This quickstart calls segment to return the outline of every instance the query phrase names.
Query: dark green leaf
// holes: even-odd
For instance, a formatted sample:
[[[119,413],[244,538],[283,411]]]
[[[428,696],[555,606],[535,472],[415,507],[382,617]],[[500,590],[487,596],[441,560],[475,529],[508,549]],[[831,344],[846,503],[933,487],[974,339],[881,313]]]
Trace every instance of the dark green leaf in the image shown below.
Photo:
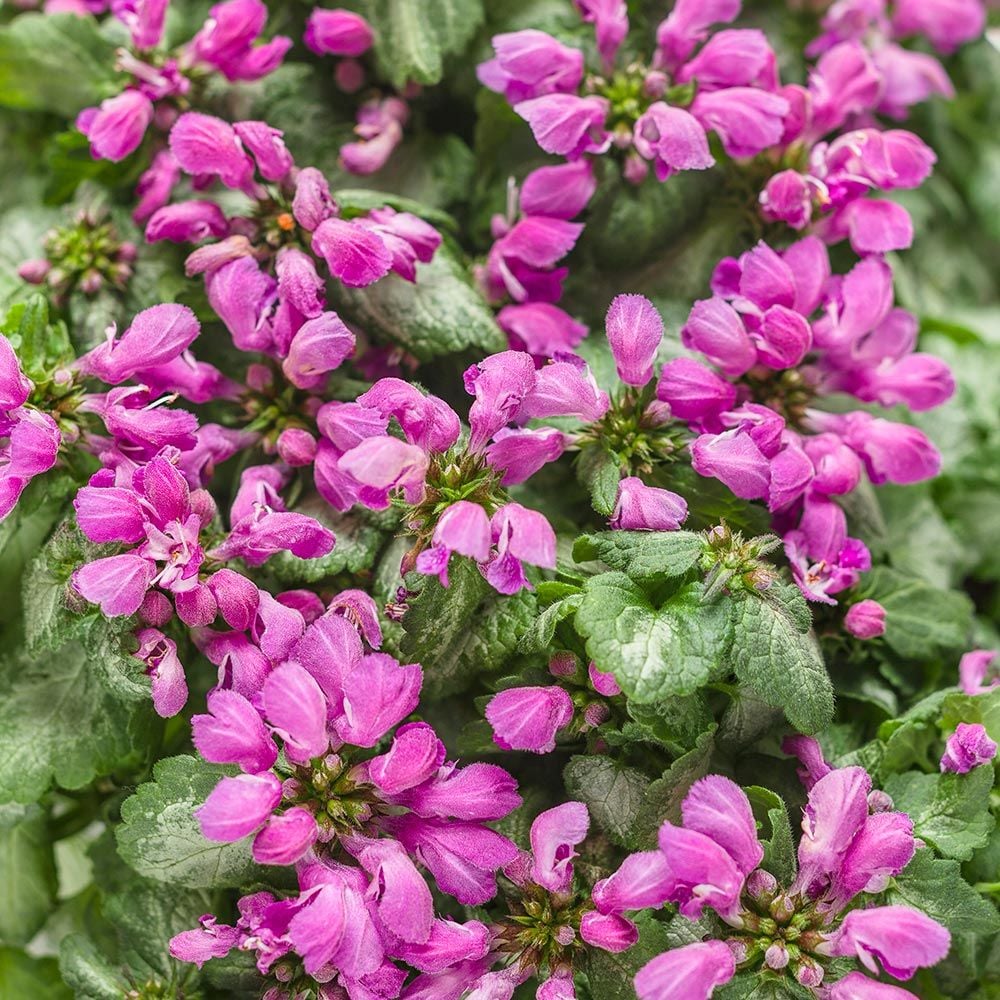
[[[796,850],[785,800],[769,789],[758,786],[750,786],[744,789],[755,811],[761,811],[766,815],[770,829],[768,836],[761,835],[760,840],[765,849],[765,855],[761,867],[772,873],[781,885],[791,885],[797,871]]]
[[[545,652],[553,640],[556,629],[559,623],[575,613],[582,600],[582,594],[577,593],[556,602],[545,609],[531,624],[519,638],[518,648],[525,653]]]
[[[886,629],[883,640],[898,654],[907,659],[925,660],[939,651],[960,651],[966,648],[971,626],[972,603],[963,593],[938,589],[919,578],[909,577],[885,566],[877,567],[863,579],[859,597],[877,600],[886,609]]]
[[[617,954],[594,948],[587,949],[587,977],[592,1000],[635,1000],[634,978],[639,969],[671,946],[666,924],[655,919],[649,912],[643,912],[634,921],[639,931],[639,940],[626,951]]]
[[[896,809],[909,815],[913,822],[915,835],[929,843],[945,856],[962,860],[968,860],[975,850],[986,844],[995,822],[989,808],[989,799],[993,783],[993,766],[981,766],[963,775],[951,773],[929,774],[910,772],[889,776],[884,783],[884,790],[892,797]]]
[[[586,804],[595,823],[618,846],[629,846],[631,830],[641,810],[650,782],[639,770],[619,764],[608,756],[573,756],[566,765],[563,775],[568,794]]]
[[[581,536],[574,545],[574,556],[578,561],[601,560],[613,569],[622,571],[632,579],[638,581],[666,579],[682,576],[694,567],[705,550],[705,540],[700,534],[684,531],[662,532],[630,531],[613,531]]]
[[[791,585],[776,584],[759,594],[742,592],[735,596],[733,602],[734,641],[732,651],[733,665],[738,679],[768,704],[783,708],[790,722],[802,732],[813,733],[823,728],[833,716],[833,689],[815,641],[809,632],[810,620],[808,609],[797,588]]]
[[[499,671],[514,652],[520,635],[534,620],[536,599],[528,590],[507,597],[496,593],[484,579],[473,561],[468,559],[455,559],[451,568],[449,589],[442,587],[437,578],[427,578],[419,595],[412,600],[403,622],[405,633],[401,647],[404,656],[422,664],[424,672],[423,694],[432,700],[464,690],[478,674]]]
[[[51,958],[34,958],[19,950],[8,948],[0,948],[0,996],[14,1000],[21,998],[35,1000],[71,1000],[73,994],[61,980],[57,963]]]
[[[666,820],[679,824],[681,803],[694,782],[709,773],[712,754],[714,750],[714,727],[700,736],[694,749],[677,759],[665,773],[649,785],[629,832],[628,846],[635,850],[655,849],[659,829]]]
[[[621,477],[621,467],[618,459],[601,445],[591,445],[582,449],[578,457],[576,465],[578,475],[590,494],[593,510],[607,518],[613,514],[616,505],[619,484]]]

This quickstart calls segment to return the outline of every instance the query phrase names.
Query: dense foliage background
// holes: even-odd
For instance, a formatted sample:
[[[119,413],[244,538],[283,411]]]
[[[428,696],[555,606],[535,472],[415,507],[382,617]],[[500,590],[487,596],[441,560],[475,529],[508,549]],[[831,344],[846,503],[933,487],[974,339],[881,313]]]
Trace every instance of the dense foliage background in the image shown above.
[[[719,655],[727,668],[685,686],[671,672],[700,670],[691,652],[705,620],[670,647],[621,633],[621,615],[644,606],[654,618],[679,581],[703,580],[712,563],[696,533],[724,522],[749,540],[772,530],[768,509],[694,473],[686,460],[653,472],[647,483],[676,491],[689,503],[685,533],[608,533],[618,473],[602,506],[600,472],[566,455],[509,492],[521,504],[544,513],[558,535],[558,567],[511,596],[494,593],[469,559],[453,558],[450,586],[398,571],[407,548],[396,509],[335,511],[317,495],[307,468],[284,490],[287,507],[313,516],[337,535],[334,551],[306,561],[286,552],[244,571],[262,591],[310,590],[327,603],[341,591],[367,590],[380,608],[385,652],[425,668],[419,717],[435,726],[452,760],[499,763],[516,777],[524,803],[495,826],[524,848],[534,816],[571,798],[587,805],[592,826],[577,868],[588,883],[615,870],[628,851],[650,848],[696,778],[722,773],[748,789],[773,874],[791,874],[805,792],[781,740],[797,729],[815,736],[835,766],[861,765],[910,819],[923,846],[905,871],[887,883],[885,900],[922,908],[952,932],[949,957],[907,984],[920,998],[1000,997],[1000,801],[992,762],[960,776],[938,770],[945,739],[959,722],[979,723],[1000,740],[1000,689],[973,696],[958,689],[958,660],[971,649],[1000,649],[1000,57],[987,36],[944,58],[957,94],[916,105],[904,124],[937,152],[937,166],[920,188],[891,193],[914,218],[913,247],[889,254],[897,304],[919,317],[921,350],[946,360],[958,385],[951,401],[926,413],[892,412],[926,431],[944,458],[939,476],[910,486],[862,484],[843,499],[851,532],[869,546],[874,566],[835,606],[802,602],[780,551],[742,551],[741,573],[763,565],[776,572],[774,625],[738,587],[726,592],[736,626]],[[205,841],[193,815],[227,769],[195,755],[190,727],[218,673],[191,629],[171,623],[190,692],[184,711],[165,719],[155,712],[131,617],[106,618],[70,586],[71,573],[99,552],[74,526],[73,498],[97,466],[65,443],[58,465],[30,482],[0,532],[0,997],[256,997],[270,985],[239,950],[200,969],[169,956],[168,941],[210,912],[231,923],[241,893],[296,891],[291,868],[256,864],[246,838],[233,845]],[[368,345],[389,347],[400,374],[467,414],[462,372],[508,343],[474,277],[494,242],[490,218],[507,210],[508,181],[552,162],[506,100],[476,81],[496,35],[532,27],[594,55],[594,33],[569,0],[358,0],[376,35],[361,96],[339,87],[332,60],[301,44],[312,2],[271,0],[266,34],[295,40],[281,66],[255,83],[203,76],[190,103],[227,121],[262,120],[281,130],[297,165],[319,168],[346,215],[387,204],[422,217],[444,235],[433,264],[420,264],[415,285],[395,275],[362,289],[331,282],[328,301]],[[196,357],[241,380],[248,362],[211,306],[201,276],[185,276],[185,245],[147,241],[132,218],[136,186],[160,137],[117,162],[95,158],[74,117],[116,91],[116,51],[128,34],[114,18],[31,12],[0,5],[0,318],[0,327],[37,385],[153,304],[185,303],[201,321]],[[630,185],[613,156],[594,158],[597,186],[572,253],[561,307],[591,332],[578,348],[606,391],[618,383],[603,326],[609,303],[621,292],[646,295],[666,322],[661,360],[683,354],[679,331],[722,257],[741,254],[762,237],[787,246],[788,233],[760,218],[755,200],[771,168],[760,161],[737,167],[721,155],[715,169]],[[630,698],[616,696],[598,726],[567,730],[548,756],[499,749],[483,711],[498,689],[552,683],[546,664],[560,650],[613,672]],[[578,994],[597,1000],[633,997],[632,975],[650,957],[694,939],[671,907],[640,917],[640,943],[618,956],[593,950],[576,965]],[[407,92],[410,117],[386,165],[365,177],[346,172],[340,158],[368,90]],[[812,4],[750,0],[738,24],[766,31],[787,82],[807,79],[806,43],[820,32]],[[190,407],[202,421],[259,430],[261,438],[215,470],[209,487],[221,511],[229,511],[245,468],[274,461],[278,422],[218,399]],[[86,282],[82,260],[99,227],[111,244],[138,247],[121,279]],[[65,280],[31,284],[18,275],[54,228],[64,233]],[[321,390],[326,400],[353,401],[380,373],[374,364],[340,366]],[[843,609],[868,598],[886,609],[884,636],[862,641],[843,629]],[[628,58],[647,50],[667,3],[631,1]],[[167,40],[178,45],[198,33],[211,4],[173,0],[166,21]],[[742,973],[722,997],[813,996],[782,978]],[[439,910],[460,919],[498,920],[496,903],[464,907],[435,890]],[[855,256],[845,243],[830,248],[835,273],[848,272]],[[226,213],[239,211],[238,192],[212,191]],[[535,979],[513,995],[534,997]]]

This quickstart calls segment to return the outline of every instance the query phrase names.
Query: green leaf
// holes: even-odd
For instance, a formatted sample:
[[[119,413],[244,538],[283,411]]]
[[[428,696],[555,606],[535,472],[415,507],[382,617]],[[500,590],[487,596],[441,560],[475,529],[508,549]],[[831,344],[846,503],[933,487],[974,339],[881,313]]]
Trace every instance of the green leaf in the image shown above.
[[[139,786],[136,792],[121,805],[122,824],[116,828],[119,854],[139,875],[158,881],[196,888],[219,888],[236,887],[253,881],[260,874],[250,852],[250,837],[231,844],[214,843],[203,836],[194,812],[207,798],[221,777],[233,770],[212,765],[190,756],[178,756],[161,760],[154,767],[153,780]]]
[[[589,492],[593,509],[598,513],[609,518],[613,514],[616,504],[621,472],[620,463],[616,456],[600,445],[590,445],[582,449],[577,459],[576,467],[578,476]]]
[[[444,57],[457,55],[463,50],[483,20],[483,0],[368,0],[367,15],[375,34],[375,52],[382,74],[399,90],[411,81],[423,84],[434,84],[441,80],[444,69]]]
[[[96,19],[66,14],[25,13],[0,29],[0,105],[23,110],[48,111],[72,118],[86,106],[95,104],[114,93],[118,77],[115,68],[115,45],[99,33]]]
[[[816,733],[832,719],[834,703],[833,689],[817,646],[809,632],[810,622],[809,611],[796,587],[786,584],[776,584],[759,594],[743,592],[735,596],[733,602],[734,640],[732,650],[733,667],[739,680],[768,704],[782,708],[791,724],[804,733]]]
[[[740,972],[728,983],[716,989],[712,996],[718,1000],[812,1000],[815,996],[813,991],[801,986],[789,976],[764,972],[748,972]]]
[[[23,656],[9,658],[0,665],[0,797],[27,803],[36,799],[54,782],[66,788],[78,788],[121,763],[148,734],[151,711],[149,705],[127,705],[107,685],[103,668],[91,663],[87,649],[80,643],[74,642],[34,660]]]
[[[641,588],[623,573],[609,572],[589,579],[584,586],[584,596],[575,618],[576,628],[586,639],[586,651],[601,671],[613,673],[626,694],[640,702],[654,702],[678,694],[690,694],[708,682],[713,671],[721,664],[729,639],[729,602],[724,597],[702,604],[702,584],[689,584],[673,595],[660,608],[654,608]]]
[[[982,897],[963,879],[959,863],[954,860],[936,858],[930,849],[919,849],[905,870],[893,879],[888,892],[888,902],[909,905],[925,913],[948,928],[953,937],[953,945],[964,962],[970,966],[974,966],[973,955],[977,941],[1000,932],[1000,918],[995,907]]]
[[[796,850],[787,808],[783,799],[772,790],[758,786],[749,786],[744,789],[752,806],[756,807],[755,812],[765,812],[770,829],[769,835],[758,837],[765,849],[764,859],[761,866],[774,875],[781,885],[790,885],[794,879],[797,871]]]
[[[714,750],[714,727],[701,734],[694,749],[675,760],[670,767],[661,777],[650,783],[629,831],[628,846],[634,850],[647,850],[656,848],[658,830],[665,821],[680,822],[681,803],[695,781],[709,773],[712,754]]]
[[[972,604],[968,597],[957,591],[939,589],[918,578],[910,577],[881,565],[865,576],[858,597],[877,600],[886,609],[886,630],[883,639],[897,654],[905,658],[924,661],[938,652],[959,651],[966,649],[972,622]]]
[[[591,997],[595,1000],[635,1000],[634,978],[639,969],[655,957],[671,947],[667,925],[657,920],[648,912],[642,912],[634,920],[640,935],[636,943],[626,951],[615,954],[598,948],[587,948],[587,977]]]
[[[688,696],[675,696],[663,701],[645,705],[629,699],[626,706],[630,719],[624,722],[619,731],[605,727],[601,730],[609,744],[627,746],[641,741],[663,747],[674,755],[681,756],[696,745],[699,738],[715,721],[704,697],[699,693]]]
[[[570,796],[586,804],[594,821],[615,844],[624,847],[631,846],[630,832],[639,814],[650,783],[648,778],[636,769],[619,764],[608,756],[573,756],[566,765],[563,774],[566,789]]]
[[[705,540],[700,534],[684,531],[662,532],[632,531],[611,531],[581,536],[575,543],[573,553],[576,560],[581,562],[599,559],[613,569],[622,571],[632,579],[638,581],[668,579],[682,576],[694,567],[705,550]]]
[[[521,635],[518,644],[518,650],[527,653],[545,652],[553,641],[555,631],[559,623],[575,613],[583,599],[582,594],[576,593],[556,602],[545,609]]]
[[[6,804],[0,806],[0,941],[6,944],[24,945],[33,937],[55,905],[56,887],[56,869],[47,816],[38,805],[23,806]]]
[[[994,825],[994,819],[989,810],[989,799],[993,784],[993,766],[980,766],[964,775],[951,773],[927,774],[912,772],[889,776],[884,783],[884,790],[892,797],[896,809],[909,815],[914,825],[914,834],[927,842],[945,856],[967,861],[975,850],[984,846]]]
[[[496,593],[484,579],[473,560],[461,558],[454,561],[450,570],[450,586],[444,589],[435,576],[426,578],[420,594],[412,600],[403,621],[405,633],[400,650],[405,657],[422,664],[424,672],[423,695],[432,700],[465,690],[479,673],[498,672],[516,650],[519,636],[534,620],[536,598],[526,589],[510,597]]]
[[[476,351],[480,356],[505,350],[507,341],[482,297],[472,285],[457,252],[446,242],[441,245],[430,263],[417,265],[417,283],[410,283],[393,273],[368,288],[352,289],[336,281],[332,287],[337,309],[348,320],[363,328],[370,334],[398,344],[424,363],[445,354]]]
[[[65,982],[70,986],[77,1000],[122,1000],[130,987],[121,970],[102,954],[93,941],[83,934],[73,934],[63,939],[60,946],[59,969]]]
[[[34,958],[19,950],[8,948],[0,948],[0,996],[14,1000],[18,998],[35,998],[47,1000],[72,1000],[73,994],[61,980],[57,963],[52,958]]]

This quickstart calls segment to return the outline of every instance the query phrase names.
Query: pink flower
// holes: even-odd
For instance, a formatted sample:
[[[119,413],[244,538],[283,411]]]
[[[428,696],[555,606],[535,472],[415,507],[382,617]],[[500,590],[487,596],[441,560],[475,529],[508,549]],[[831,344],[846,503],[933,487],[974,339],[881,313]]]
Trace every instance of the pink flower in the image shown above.
[[[192,175],[210,174],[217,176],[226,187],[253,192],[254,164],[246,152],[233,126],[215,117],[195,112],[187,112],[178,118],[170,132],[170,149],[182,169]],[[243,0],[230,0],[237,3]]]
[[[554,750],[556,732],[570,723],[574,713],[573,701],[562,687],[553,686],[511,688],[500,692],[491,699],[486,708],[486,717],[492,728],[494,742],[504,750],[524,750],[536,753],[548,753]]]
[[[544,515],[512,502],[498,509],[491,518],[491,528],[495,551],[483,572],[489,583],[501,594],[511,594],[531,585],[523,571],[523,563],[554,570],[556,563],[556,543],[555,534]]]
[[[637,295],[619,295],[612,302],[606,317],[606,332],[620,379],[626,384],[642,388],[653,376],[653,365],[663,337],[663,322],[659,314],[647,298]]]
[[[835,955],[855,955],[871,973],[879,974],[879,962],[889,974],[900,979],[910,979],[917,969],[934,965],[947,955],[951,941],[949,932],[939,924],[919,911],[906,906],[883,906],[852,911],[845,916],[837,932],[829,943],[829,953]]]
[[[857,638],[864,639],[872,639],[885,633],[885,610],[878,602],[871,600],[864,600],[853,605],[849,608],[845,617],[845,629]]]
[[[373,33],[369,24],[362,16],[351,11],[340,9],[315,9],[309,14],[304,35],[304,41],[308,48],[318,55],[330,54],[336,56],[358,57],[366,52],[373,45]]]
[[[314,232],[312,245],[315,252],[325,259],[332,274],[349,287],[363,287],[371,284],[388,274],[392,267],[392,255],[385,243],[378,235],[357,222],[330,217],[319,223]]]
[[[708,1000],[716,987],[729,981],[735,975],[736,961],[730,948],[720,941],[707,941],[684,946],[661,954],[642,967],[634,978],[635,989],[640,1000]]]
[[[680,496],[666,489],[647,487],[636,477],[624,477],[619,483],[617,500],[610,524],[612,528],[624,530],[676,531],[686,518],[688,510],[686,501]]]
[[[986,13],[982,0],[898,0],[894,7],[893,28],[898,35],[921,34],[927,37],[936,48],[945,53],[951,52],[961,45],[978,37],[983,31]]]
[[[547,152],[576,160],[585,153],[602,153],[611,143],[604,126],[610,105],[606,99],[594,96],[582,97],[565,93],[554,93],[545,96],[524,100],[514,106],[514,111],[528,123],[540,147]]]
[[[960,722],[952,735],[948,738],[945,750],[940,762],[940,771],[964,774],[978,766],[994,759],[997,753],[997,743],[989,737],[984,726],[978,723],[968,723]]]
[[[437,576],[443,586],[448,587],[448,565],[451,555],[456,553],[473,559],[484,564],[488,559],[491,546],[491,535],[489,518],[482,506],[466,501],[457,501],[446,509],[436,524],[432,538],[432,545],[418,555],[416,565],[418,572]]]
[[[554,893],[566,892],[572,884],[573,874],[572,858],[576,855],[571,849],[584,840],[589,829],[589,817],[586,806],[579,802],[568,802],[537,815],[531,826],[530,837],[532,856],[531,877],[536,884]]]
[[[359,140],[343,145],[340,150],[340,160],[345,169],[354,174],[365,175],[375,172],[385,165],[394,150],[403,140],[403,129],[409,117],[409,109],[405,101],[396,96],[364,103],[359,110],[354,131]]]
[[[81,112],[76,121],[76,127],[90,140],[92,156],[117,162],[124,159],[138,148],[153,117],[154,108],[151,100],[140,91],[130,89],[102,102],[98,108],[88,108]]]
[[[1000,685],[1000,679],[996,667],[999,652],[991,650],[974,650],[963,655],[960,661],[959,670],[959,684],[964,694],[973,695],[985,693]]]
[[[511,104],[551,94],[567,94],[576,91],[583,77],[583,52],[565,46],[544,32],[531,29],[493,36],[492,43],[497,57],[477,67],[477,74],[481,83],[490,89],[504,94]]]
[[[198,59],[218,69],[230,81],[243,80],[252,81],[267,75],[275,70],[292,44],[291,39],[280,35],[260,46],[253,46],[265,27],[268,11],[262,0],[225,0],[211,8],[208,19],[190,44],[191,53]]]
[[[680,108],[668,106],[665,102],[659,101],[651,105],[636,121],[633,132],[633,139],[636,151],[645,159],[653,162],[657,178],[662,182],[678,171],[706,169],[714,165],[715,161],[710,152],[705,127],[695,115]]]

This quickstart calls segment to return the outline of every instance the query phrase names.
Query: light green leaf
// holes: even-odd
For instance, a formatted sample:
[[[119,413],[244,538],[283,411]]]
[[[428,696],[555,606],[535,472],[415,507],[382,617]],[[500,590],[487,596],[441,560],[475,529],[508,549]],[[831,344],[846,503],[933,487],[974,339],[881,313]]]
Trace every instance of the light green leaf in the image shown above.
[[[586,651],[601,671],[613,673],[626,694],[640,702],[659,701],[671,695],[692,693],[705,684],[723,659],[730,635],[728,599],[723,597],[702,604],[702,584],[696,583],[684,587],[658,608],[653,607],[640,587],[623,573],[609,572],[589,579],[584,586],[584,596],[575,618],[576,628],[586,639]]]
[[[72,934],[63,939],[60,946],[59,969],[65,982],[70,986],[77,1000],[122,1000],[130,986],[120,968],[116,967],[98,949],[92,940],[83,934]]]
[[[505,350],[507,341],[481,295],[472,285],[459,253],[446,242],[439,247],[431,263],[417,265],[417,281],[411,284],[393,273],[368,288],[351,289],[336,281],[332,287],[336,308],[347,320],[356,324],[372,335],[398,344],[424,362],[446,354],[474,351],[480,356]]]
[[[57,964],[52,958],[34,958],[19,950],[8,948],[0,948],[0,997],[15,999],[19,998],[45,1000],[71,1000],[73,994],[61,980]]]
[[[445,57],[460,54],[483,20],[483,0],[368,0],[367,16],[374,30],[376,56],[383,74],[399,90],[411,81],[423,84],[438,83],[443,75]]]
[[[24,945],[33,937],[55,905],[56,887],[56,874],[52,843],[46,813],[37,805],[21,806],[14,804],[0,805],[0,942],[13,945]]]
[[[68,117],[114,93],[118,76],[115,69],[115,46],[101,35],[94,18],[63,14],[25,13],[0,29],[0,104],[15,109],[53,112]]]
[[[259,872],[251,854],[249,837],[235,843],[222,844],[209,841],[202,834],[193,810],[203,804],[222,776],[232,771],[189,756],[179,756],[160,760],[154,767],[153,780],[142,785],[121,805],[122,823],[116,830],[119,854],[139,875],[158,881],[196,888],[222,888],[239,886],[254,881]]]
[[[768,972],[749,972],[741,972],[727,984],[716,989],[712,996],[718,1000],[812,1000],[815,996],[813,991],[801,986],[792,977]]]
[[[36,799],[54,782],[66,788],[78,788],[121,763],[148,734],[152,707],[146,705],[126,705],[108,685],[102,668],[92,663],[86,647],[75,642],[35,659],[12,657],[0,664],[0,797],[27,803]]]
[[[601,560],[613,569],[622,571],[632,579],[638,581],[666,579],[682,576],[695,566],[706,548],[703,536],[685,531],[661,532],[632,531],[612,531],[581,536],[575,543],[573,553],[577,561]]]
[[[884,783],[884,790],[892,797],[896,809],[909,815],[914,825],[914,834],[927,842],[945,856],[967,861],[975,850],[985,846],[995,822],[989,808],[989,798],[993,783],[993,766],[981,766],[963,775],[951,773],[929,774],[910,772],[889,776]]]
[[[810,617],[808,609],[797,588],[791,585],[776,584],[759,594],[742,592],[733,598],[734,640],[732,650],[732,661],[738,679],[768,704],[782,708],[791,724],[804,733],[816,733],[832,719],[834,703],[833,689],[815,641],[809,633]]]
[[[557,601],[542,612],[521,635],[518,644],[519,650],[526,653],[545,652],[553,640],[556,629],[559,623],[575,613],[583,599],[581,594],[577,593]]]

